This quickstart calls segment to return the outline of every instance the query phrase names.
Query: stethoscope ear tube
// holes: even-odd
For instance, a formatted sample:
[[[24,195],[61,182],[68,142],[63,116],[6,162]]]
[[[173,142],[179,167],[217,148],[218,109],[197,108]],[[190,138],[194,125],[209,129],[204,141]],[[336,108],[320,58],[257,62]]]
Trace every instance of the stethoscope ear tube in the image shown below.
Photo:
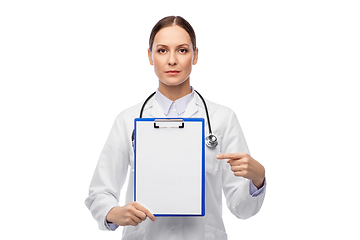
[[[212,134],[211,126],[210,121],[209,115],[206,103],[204,99],[198,91],[194,90],[199,96],[201,99],[204,105],[205,110],[207,118],[208,127],[209,131],[209,137],[208,135],[205,139],[205,144],[209,147],[213,148],[217,146],[218,145],[218,141],[216,136]],[[145,100],[140,111],[140,118],[142,118],[143,111],[146,104],[156,93],[157,92],[154,92]],[[132,146],[134,147],[134,130],[133,130],[131,138],[132,142]]]
[[[139,118],[142,118],[143,111],[145,106],[146,106],[146,104],[156,93],[157,92],[153,92],[145,101],[142,106],[141,111],[140,109],[140,114]],[[133,130],[131,138],[132,142],[132,146],[134,147],[134,136],[135,138],[134,134],[134,130]]]
[[[139,118],[142,118],[143,111],[145,106],[146,106],[146,104],[156,93],[157,92],[153,92],[145,101],[143,104],[141,109]]]

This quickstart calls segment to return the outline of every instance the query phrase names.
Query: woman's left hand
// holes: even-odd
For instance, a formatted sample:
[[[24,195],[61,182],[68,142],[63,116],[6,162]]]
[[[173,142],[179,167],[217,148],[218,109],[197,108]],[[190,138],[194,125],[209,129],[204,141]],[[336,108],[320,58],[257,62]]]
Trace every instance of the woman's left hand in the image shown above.
[[[252,180],[255,186],[259,189],[263,186],[265,178],[265,169],[259,162],[252,158],[249,154],[243,152],[240,152],[236,153],[231,153],[219,154],[215,157],[218,159],[228,159],[227,163],[231,164],[231,169],[234,173],[235,176],[243,177]]]

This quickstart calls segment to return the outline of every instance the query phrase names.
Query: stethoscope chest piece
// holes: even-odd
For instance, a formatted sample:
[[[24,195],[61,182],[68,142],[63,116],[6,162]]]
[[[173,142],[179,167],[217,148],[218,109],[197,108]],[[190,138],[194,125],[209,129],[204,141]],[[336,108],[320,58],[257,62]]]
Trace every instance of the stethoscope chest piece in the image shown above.
[[[211,134],[205,138],[205,143],[208,147],[215,148],[218,144],[217,137],[214,135]]]

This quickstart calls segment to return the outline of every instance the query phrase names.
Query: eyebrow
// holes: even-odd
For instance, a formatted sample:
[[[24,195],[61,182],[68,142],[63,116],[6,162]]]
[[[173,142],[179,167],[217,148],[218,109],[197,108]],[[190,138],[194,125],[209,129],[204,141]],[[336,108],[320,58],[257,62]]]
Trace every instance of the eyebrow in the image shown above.
[[[157,48],[160,46],[165,47],[169,47],[167,45],[163,44],[158,44],[154,47]],[[190,45],[186,43],[184,43],[179,45],[176,47],[186,46],[190,47]]]

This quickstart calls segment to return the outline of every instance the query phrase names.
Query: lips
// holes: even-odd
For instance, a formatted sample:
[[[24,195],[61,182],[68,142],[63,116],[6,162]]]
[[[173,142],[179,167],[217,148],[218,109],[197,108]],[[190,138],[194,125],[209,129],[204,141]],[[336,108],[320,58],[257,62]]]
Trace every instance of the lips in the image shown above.
[[[181,71],[175,70],[170,70],[165,72],[168,74],[173,75],[180,73],[179,72]]]

